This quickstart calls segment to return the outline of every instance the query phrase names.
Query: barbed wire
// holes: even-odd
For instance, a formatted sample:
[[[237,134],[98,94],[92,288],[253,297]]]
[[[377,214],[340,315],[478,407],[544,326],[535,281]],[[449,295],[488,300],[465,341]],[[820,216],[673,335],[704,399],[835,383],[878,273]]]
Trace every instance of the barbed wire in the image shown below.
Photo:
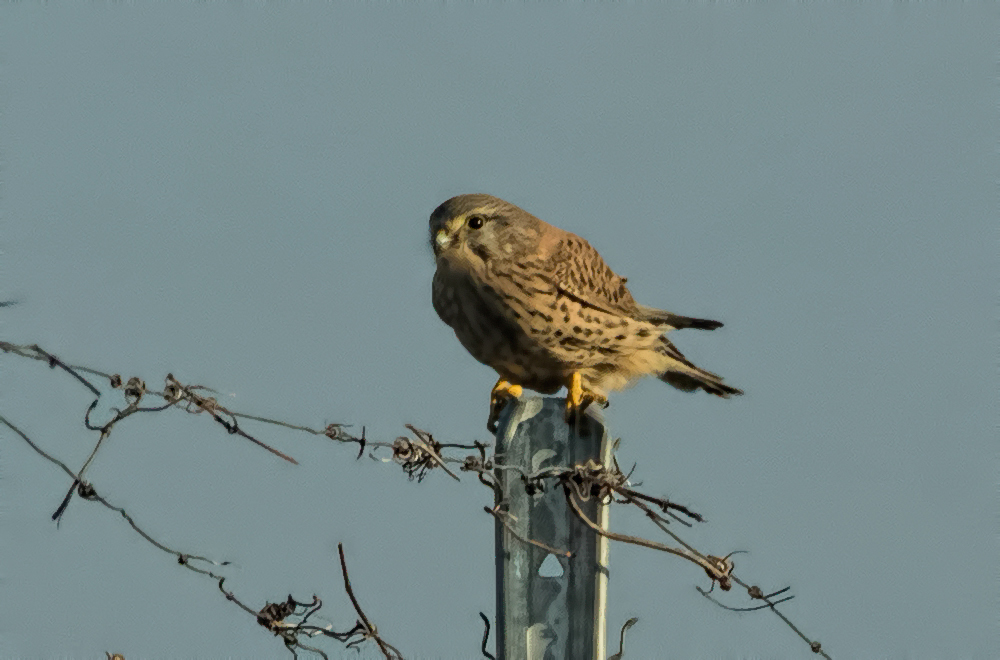
[[[489,660],[497,660],[496,656],[489,652],[487,647],[490,633],[490,620],[483,612],[479,612],[479,615],[483,621],[484,625],[484,631],[481,644],[481,652],[483,656]]]
[[[677,511],[698,522],[704,522],[703,516],[669,500],[640,493],[628,485],[628,478],[619,468],[615,459],[608,467],[590,460],[581,465],[562,467],[548,467],[529,473],[516,466],[509,466],[470,457],[463,466],[462,470],[479,472],[483,478],[493,470],[513,470],[521,474],[521,480],[529,494],[545,490],[552,481],[561,488],[568,506],[576,517],[596,533],[608,539],[662,551],[685,559],[701,567],[713,583],[708,591],[695,587],[705,597],[728,610],[748,612],[766,608],[771,610],[808,644],[811,650],[825,658],[830,658],[819,642],[809,638],[782,613],[776,609],[777,605],[791,600],[794,596],[785,596],[776,601],[771,599],[788,591],[789,586],[766,595],[760,587],[745,583],[734,574],[735,564],[731,558],[735,551],[721,558],[699,551],[666,526],[671,521],[662,514],[684,522],[672,512]],[[662,531],[678,543],[676,547],[648,539],[605,530],[585,514],[580,505],[594,497],[605,505],[612,502],[634,505]],[[763,600],[765,605],[747,608],[736,608],[725,605],[709,595],[717,582],[723,591],[730,591],[734,582],[744,588],[752,599]],[[522,538],[515,533],[515,537],[524,542],[535,544],[556,554],[563,553],[536,541]],[[497,511],[486,509],[504,523]],[[490,488],[500,488],[494,478]],[[650,504],[655,505],[662,513],[653,510]]]
[[[98,493],[92,483],[84,481],[63,462],[47,453],[23,431],[0,413],[0,422],[20,437],[38,454],[64,470],[74,481],[74,489],[83,500],[98,502],[107,508],[120,514],[137,533],[153,546],[176,557],[178,564],[191,571],[218,580],[218,586],[226,598],[254,616],[259,624],[282,638],[289,651],[297,657],[296,648],[317,653],[325,658],[329,657],[321,650],[304,644],[301,638],[322,635],[345,643],[348,648],[354,648],[369,638],[375,641],[387,660],[403,660],[400,652],[381,638],[376,629],[362,610],[351,587],[344,556],[342,544],[338,544],[345,589],[360,619],[351,629],[342,633],[335,632],[331,626],[321,627],[308,624],[308,619],[322,607],[322,602],[315,594],[311,603],[300,603],[290,595],[281,603],[267,603],[259,612],[246,605],[230,591],[224,588],[226,577],[211,570],[195,566],[196,562],[219,567],[230,566],[230,561],[217,561],[207,557],[176,550],[159,541],[141,527],[126,510],[113,504]],[[296,616],[298,621],[288,621]]]
[[[704,517],[684,506],[638,491],[619,467],[616,458],[606,467],[592,460],[580,465],[549,467],[532,472],[498,462],[496,454],[487,454],[490,444],[477,441],[471,444],[441,443],[428,432],[406,424],[411,436],[401,436],[390,442],[370,441],[363,426],[360,437],[350,433],[348,424],[332,423],[321,429],[232,410],[210,395],[218,392],[204,385],[187,385],[168,372],[162,391],[147,390],[145,382],[135,375],[124,381],[119,375],[81,366],[69,365],[37,345],[21,345],[0,341],[1,352],[43,362],[68,374],[88,389],[94,397],[84,416],[84,427],[99,434],[94,447],[77,473],[46,452],[2,414],[0,420],[42,457],[61,467],[74,482],[52,517],[59,523],[75,493],[86,501],[96,501],[122,515],[134,530],[158,549],[176,556],[182,566],[215,579],[226,598],[254,616],[258,623],[281,638],[294,657],[298,649],[327,657],[322,650],[303,642],[314,637],[330,637],[352,648],[372,639],[387,660],[402,658],[398,650],[385,642],[361,609],[349,580],[342,545],[338,546],[345,589],[359,617],[353,628],[341,633],[308,622],[323,605],[318,596],[307,602],[288,598],[255,611],[224,588],[225,577],[190,562],[222,567],[230,564],[175,550],[156,540],[136,524],[132,516],[100,495],[84,474],[113,428],[121,421],[139,413],[154,413],[176,408],[191,414],[205,413],[230,434],[239,436],[296,465],[298,461],[256,438],[240,426],[241,419],[321,436],[340,443],[358,445],[357,459],[368,449],[372,460],[397,463],[409,479],[419,482],[438,467],[456,481],[462,481],[447,465],[456,464],[460,472],[472,472],[493,493],[495,506],[482,508],[518,540],[572,560],[575,554],[514,533],[503,505],[505,498],[497,474],[505,470],[517,471],[528,495],[559,487],[571,512],[595,533],[614,541],[645,547],[678,556],[702,568],[712,582],[708,591],[696,586],[699,593],[717,605],[731,611],[744,612],[770,609],[818,655],[831,659],[818,641],[810,639],[776,606],[792,599],[787,587],[769,593],[736,577],[732,551],[723,557],[702,553],[666,526],[673,521],[690,527],[692,522],[705,522]],[[602,504],[633,505],[677,546],[604,529],[584,513],[580,504],[595,498]],[[112,389],[121,389],[126,406],[112,409],[112,418],[102,425],[91,423],[91,415],[103,394],[84,374],[104,378]],[[722,591],[731,591],[733,583],[743,587],[752,600],[764,601],[761,606],[731,607],[710,595],[717,583]],[[147,396],[161,397],[164,404],[144,407],[139,404]],[[632,619],[623,627],[617,660],[622,659],[624,632],[633,624]],[[485,656],[489,627],[488,620],[481,647]],[[387,459],[375,455],[379,450],[390,450]],[[461,455],[458,450],[475,450],[477,454]]]
[[[623,625],[620,631],[619,642],[619,651],[608,658],[608,660],[623,660],[624,656],[624,641],[626,632],[640,620],[636,617],[631,617]]]

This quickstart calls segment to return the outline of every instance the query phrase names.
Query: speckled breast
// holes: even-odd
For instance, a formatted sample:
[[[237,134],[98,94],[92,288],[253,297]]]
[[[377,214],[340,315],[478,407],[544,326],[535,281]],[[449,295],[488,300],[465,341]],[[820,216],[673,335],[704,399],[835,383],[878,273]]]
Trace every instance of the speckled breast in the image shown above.
[[[564,376],[562,366],[553,359],[549,350],[519,322],[520,315],[502,300],[502,296],[488,284],[475,281],[466,274],[439,268],[434,277],[432,298],[434,307],[441,319],[453,329],[460,342],[473,357],[494,369],[506,379],[543,393],[553,393],[561,387]]]

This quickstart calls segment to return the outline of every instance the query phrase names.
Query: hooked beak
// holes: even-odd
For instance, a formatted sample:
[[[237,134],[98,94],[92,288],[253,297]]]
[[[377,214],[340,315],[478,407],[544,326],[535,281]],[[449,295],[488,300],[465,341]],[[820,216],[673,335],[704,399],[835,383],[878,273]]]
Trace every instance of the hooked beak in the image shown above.
[[[439,229],[436,233],[434,239],[435,251],[439,253],[448,247],[451,243],[453,239],[448,233],[446,229]]]

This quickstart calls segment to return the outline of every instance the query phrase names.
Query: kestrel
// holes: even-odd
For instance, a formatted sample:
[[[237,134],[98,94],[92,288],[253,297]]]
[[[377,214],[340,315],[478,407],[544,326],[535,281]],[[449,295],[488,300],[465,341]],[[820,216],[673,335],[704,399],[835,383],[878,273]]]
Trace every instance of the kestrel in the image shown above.
[[[607,393],[630,385],[649,374],[686,392],[700,389],[723,398],[743,393],[687,360],[666,337],[667,331],[684,328],[711,330],[723,325],[717,321],[686,317],[636,303],[625,284],[626,280],[613,272],[586,239],[548,224],[510,203],[483,193],[455,196],[442,204],[430,215],[430,238],[437,266],[433,281],[433,307],[473,357],[496,370],[500,377],[492,391],[488,428],[494,433],[499,413],[509,398],[521,396],[523,386],[547,395],[567,386],[566,417],[570,423],[592,402],[607,404]]]

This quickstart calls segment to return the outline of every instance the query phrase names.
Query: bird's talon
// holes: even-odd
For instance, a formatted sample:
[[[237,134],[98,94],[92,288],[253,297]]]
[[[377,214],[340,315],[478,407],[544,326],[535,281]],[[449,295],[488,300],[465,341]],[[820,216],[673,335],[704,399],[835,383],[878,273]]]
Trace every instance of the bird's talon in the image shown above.
[[[487,424],[487,428],[491,433],[495,434],[498,428],[498,422],[500,414],[509,401],[520,397],[523,392],[523,388],[519,385],[512,384],[502,378],[498,380],[491,393],[490,402],[490,412]]]
[[[564,414],[564,420],[568,425],[573,426],[574,421],[575,417],[575,408],[571,404],[570,400],[567,398]]]
[[[496,434],[498,427],[498,421],[500,413],[507,401],[493,397],[491,400],[489,417],[487,423],[487,428],[490,433]]]
[[[583,389],[582,378],[579,372],[573,372],[567,387],[568,391],[566,401],[566,406],[564,418],[568,424],[574,425],[577,419],[582,417],[590,404],[596,403],[606,408],[609,402],[605,396]]]

